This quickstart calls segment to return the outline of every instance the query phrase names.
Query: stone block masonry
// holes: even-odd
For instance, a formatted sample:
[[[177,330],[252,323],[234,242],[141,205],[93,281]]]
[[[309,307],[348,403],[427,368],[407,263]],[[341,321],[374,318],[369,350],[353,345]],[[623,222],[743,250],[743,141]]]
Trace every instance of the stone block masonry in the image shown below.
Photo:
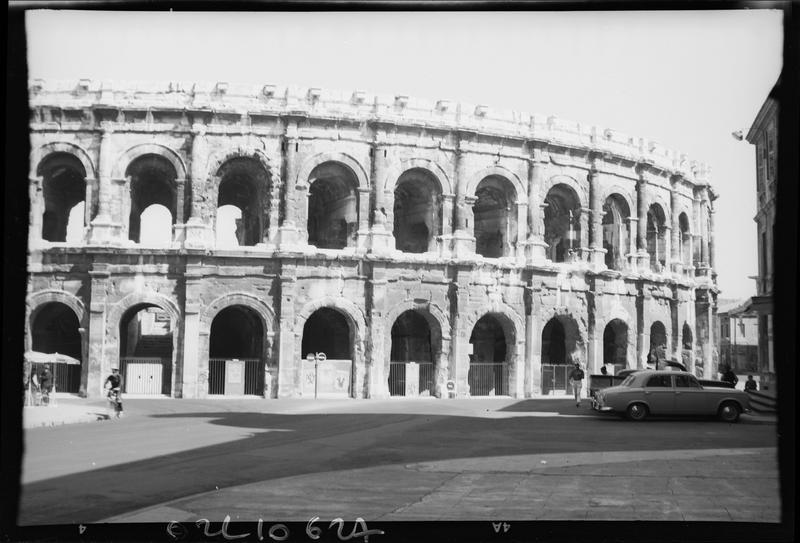
[[[716,309],[717,291],[709,249],[714,247],[709,218],[716,197],[706,166],[648,140],[557,119],[449,102],[274,86],[252,87],[229,84],[124,84],[35,81],[31,85],[30,238],[26,348],[73,355],[82,365],[60,369],[60,390],[98,398],[111,367],[122,368],[127,394],[203,397],[238,391],[267,398],[329,395],[365,398],[412,394],[454,396],[557,394],[564,390],[565,367],[578,361],[594,374],[606,363],[619,369],[643,367],[650,356],[681,359],[688,351],[691,370],[713,376],[714,337],[706,331]]]

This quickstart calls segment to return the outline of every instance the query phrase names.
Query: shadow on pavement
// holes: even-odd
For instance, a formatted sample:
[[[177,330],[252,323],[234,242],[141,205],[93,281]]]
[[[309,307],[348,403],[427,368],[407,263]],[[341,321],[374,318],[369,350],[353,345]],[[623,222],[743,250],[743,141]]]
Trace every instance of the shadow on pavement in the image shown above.
[[[179,435],[179,431],[213,432],[214,425],[276,431],[257,432],[246,438],[28,483],[23,488],[20,504],[20,525],[92,522],[151,505],[219,488],[297,475],[405,463],[492,456],[550,453],[638,450],[740,448],[774,446],[776,440],[772,428],[721,424],[707,425],[627,423],[612,417],[598,430],[598,418],[520,417],[498,418],[402,414],[283,414],[220,411],[159,414],[138,418],[134,425],[118,423],[84,426],[87,439],[113,443],[117,432],[142,431],[145,449],[148,432]],[[520,402],[510,408],[526,408],[526,402]],[[145,425],[147,418],[154,421],[152,430]]]

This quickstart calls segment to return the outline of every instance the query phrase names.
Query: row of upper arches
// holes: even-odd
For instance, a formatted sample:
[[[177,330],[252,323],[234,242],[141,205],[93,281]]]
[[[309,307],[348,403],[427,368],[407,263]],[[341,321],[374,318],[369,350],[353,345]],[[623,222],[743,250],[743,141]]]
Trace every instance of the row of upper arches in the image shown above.
[[[193,194],[192,184],[186,181],[186,165],[177,153],[159,144],[139,144],[124,152],[112,168],[112,179],[126,179],[119,218],[130,241],[146,244],[169,244],[172,227],[199,213],[212,220],[218,247],[252,246],[266,240],[268,234],[287,214],[277,179],[265,154],[247,148],[212,156],[208,164],[208,177],[202,194]],[[308,198],[298,206],[300,224],[305,223],[309,244],[322,248],[337,249],[356,246],[358,230],[369,224],[370,199],[369,178],[357,160],[343,153],[320,153],[303,162],[297,174],[295,187]],[[439,236],[452,230],[452,183],[445,171],[432,160],[407,158],[389,166],[382,182],[384,195],[375,199],[374,221],[383,223],[394,233],[396,249],[414,254],[434,250]],[[86,152],[70,143],[51,143],[39,149],[36,175],[42,179],[41,238],[47,241],[80,241],[89,222],[97,215],[100,197],[94,165]],[[514,256],[525,236],[527,193],[517,174],[496,164],[470,175],[466,184],[469,213],[464,222],[476,239],[476,252],[486,257]],[[602,243],[608,268],[625,269],[628,255],[635,250],[649,252],[654,270],[666,265],[669,209],[663,201],[654,201],[648,206],[645,243],[637,239],[631,213],[635,205],[629,192],[613,185],[604,194],[602,225]],[[549,259],[555,262],[567,261],[581,249],[590,246],[586,187],[569,176],[555,175],[543,183],[543,233]],[[679,234],[677,255],[684,264],[692,264],[690,211],[687,205],[677,206]]]

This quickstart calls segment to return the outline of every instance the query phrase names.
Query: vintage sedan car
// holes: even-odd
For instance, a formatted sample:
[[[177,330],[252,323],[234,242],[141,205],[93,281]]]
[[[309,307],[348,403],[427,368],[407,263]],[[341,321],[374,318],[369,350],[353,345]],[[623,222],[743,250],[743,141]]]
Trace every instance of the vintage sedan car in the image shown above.
[[[749,398],[745,392],[734,389],[717,387],[704,387],[692,373],[661,370],[641,370],[630,374],[620,385],[599,390],[592,402],[593,409],[602,412],[615,413],[636,421],[641,421],[651,415],[715,415],[725,422],[736,422],[742,412],[750,412]]]

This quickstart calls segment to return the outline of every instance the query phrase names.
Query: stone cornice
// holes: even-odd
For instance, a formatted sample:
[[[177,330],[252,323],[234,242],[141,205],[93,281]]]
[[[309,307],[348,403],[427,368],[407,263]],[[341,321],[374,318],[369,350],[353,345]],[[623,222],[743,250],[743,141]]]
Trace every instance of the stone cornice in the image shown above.
[[[361,123],[366,122],[375,126],[392,126],[469,134],[556,147],[563,147],[588,153],[597,153],[610,160],[623,160],[672,175],[679,175],[691,183],[706,185],[710,170],[706,164],[688,160],[686,156],[646,138],[634,137],[612,130],[547,116],[495,109],[483,105],[369,93],[359,90],[355,92],[250,84],[166,82],[162,83],[34,80],[29,83],[31,108],[92,109],[140,111],[166,111],[206,113],[216,115],[262,116],[284,118],[309,118]],[[33,123],[34,130],[53,128],[60,123]],[[232,128],[231,132],[239,132],[242,128]]]

